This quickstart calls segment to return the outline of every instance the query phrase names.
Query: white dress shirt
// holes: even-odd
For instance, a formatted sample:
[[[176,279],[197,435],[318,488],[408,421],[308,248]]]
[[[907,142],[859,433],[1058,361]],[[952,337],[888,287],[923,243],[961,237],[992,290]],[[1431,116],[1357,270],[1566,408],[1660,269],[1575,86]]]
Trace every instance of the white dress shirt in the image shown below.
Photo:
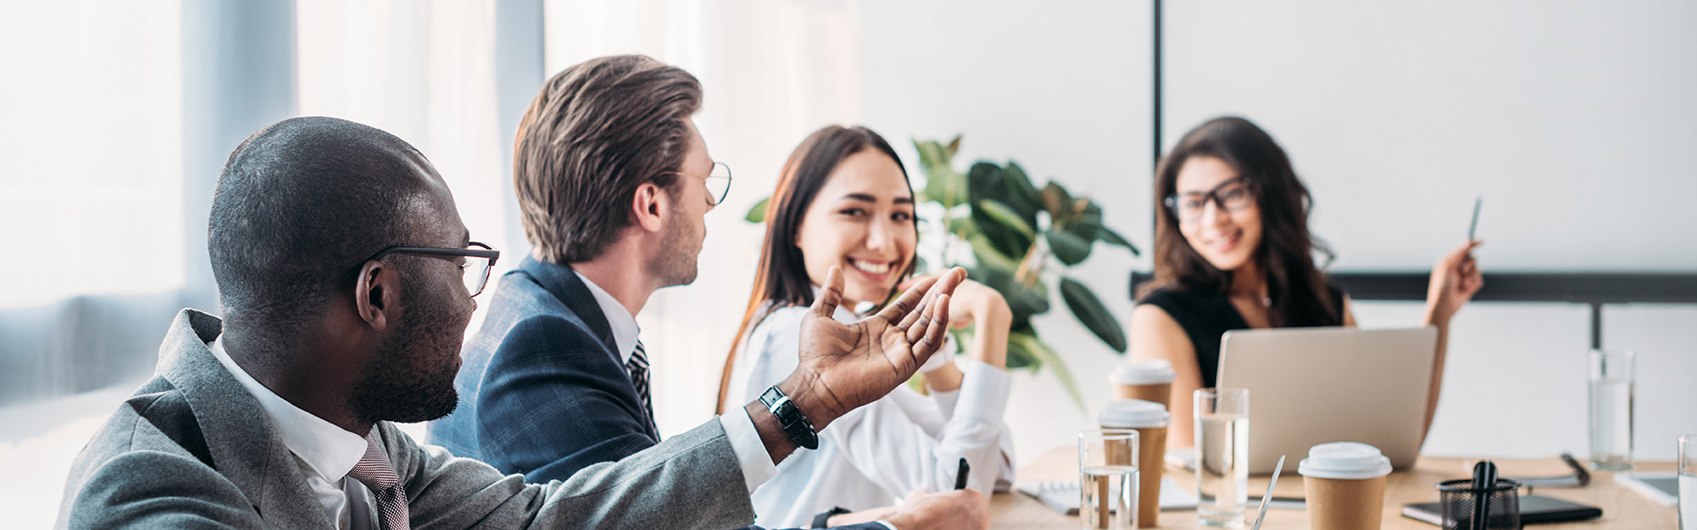
[[[1005,371],[978,361],[957,362],[966,376],[957,391],[932,391],[930,400],[904,386],[874,402],[843,415],[821,432],[818,450],[798,450],[777,466],[777,476],[752,494],[758,525],[768,527],[806,526],[814,515],[837,506],[856,511],[892,505],[912,490],[948,491],[953,489],[960,458],[966,458],[971,467],[968,486],[988,496],[1000,484],[1012,483],[1014,459],[1011,434],[1001,421],[1011,380]],[[810,308],[797,306],[775,309],[749,331],[737,353],[730,382],[729,400],[747,402],[789,375],[798,366],[800,325]],[[947,345],[926,364],[927,368],[948,362],[954,347]],[[853,313],[840,307],[833,317],[846,323],[859,319]]]
[[[746,485],[750,493],[777,474],[777,470],[747,411],[739,407],[738,412],[720,416],[721,423],[742,469]],[[623,364],[628,364],[634,352],[640,329],[634,317],[624,305],[588,278],[573,271],[592,294],[609,324]]]
[[[208,345],[212,353],[246,390],[256,398],[267,417],[293,455],[302,475],[306,477],[311,490],[337,528],[345,530],[367,530],[377,528],[378,517],[374,499],[366,486],[347,475],[367,451],[368,443],[364,437],[347,431],[288,402],[258,382],[233,361],[224,348],[220,338]]]
[[[634,317],[624,305],[594,282],[573,270],[573,273],[583,282],[594,298],[604,315],[613,334],[617,350],[620,355],[621,365],[628,365],[633,354],[641,330]]]

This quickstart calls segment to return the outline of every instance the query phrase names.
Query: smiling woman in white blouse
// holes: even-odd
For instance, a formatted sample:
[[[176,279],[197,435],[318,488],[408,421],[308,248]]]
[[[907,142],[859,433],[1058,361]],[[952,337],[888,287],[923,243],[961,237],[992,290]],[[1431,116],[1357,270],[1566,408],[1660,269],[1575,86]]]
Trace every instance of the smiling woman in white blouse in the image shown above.
[[[885,140],[867,128],[831,126],[811,134],[789,157],[766,211],[767,233],[751,299],[721,382],[719,404],[747,402],[791,372],[798,364],[799,326],[830,266],[841,268],[845,280],[844,301],[834,316],[849,323],[861,312],[883,305],[914,269],[916,235],[913,192],[897,155]],[[922,369],[929,397],[904,387],[835,421],[821,433],[818,450],[798,452],[778,466],[778,476],[754,492],[752,498],[760,526],[775,527],[810,524],[816,514],[837,508],[859,511],[892,505],[911,490],[953,490],[961,458],[970,463],[967,486],[987,495],[1013,481],[1011,437],[1002,421],[1010,379],[1004,369],[1011,312],[998,292],[968,280],[951,297],[951,321],[958,326],[973,325],[973,337],[963,360],[954,363],[951,355],[937,355]]]

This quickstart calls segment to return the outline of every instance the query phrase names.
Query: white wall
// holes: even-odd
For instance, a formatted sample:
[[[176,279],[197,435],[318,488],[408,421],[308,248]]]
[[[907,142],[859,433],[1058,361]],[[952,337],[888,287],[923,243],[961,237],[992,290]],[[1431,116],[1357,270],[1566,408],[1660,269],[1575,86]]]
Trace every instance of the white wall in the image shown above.
[[[1340,269],[1420,269],[1465,238],[1474,196],[1485,196],[1478,234],[1488,242],[1479,257],[1495,270],[1697,270],[1697,231],[1680,229],[1676,221],[1697,191],[1690,169],[1697,165],[1697,61],[1690,60],[1697,47],[1697,3],[1660,1],[1576,2],[1446,0],[1435,2],[1171,2],[1167,20],[1167,119],[1164,137],[1169,146],[1201,121],[1223,114],[1240,114],[1262,125],[1285,147],[1316,200],[1312,227],[1335,246]]]
[[[938,0],[878,0],[861,2],[860,61],[863,122],[894,143],[913,175],[919,175],[912,138],[947,140],[956,134],[964,134],[958,168],[982,158],[1000,162],[1012,158],[1026,168],[1037,185],[1054,178],[1076,195],[1089,195],[1103,205],[1106,223],[1146,250],[1150,247],[1151,97],[1151,5],[1146,2],[1103,1],[1045,2]],[[1056,293],[1051,312],[1033,320],[1040,336],[1067,362],[1085,398],[1088,411],[1080,411],[1047,368],[1036,374],[1017,372],[1007,416],[1022,463],[1055,447],[1076,444],[1076,431],[1087,427],[1110,393],[1104,374],[1121,358],[1075,320]],[[1071,274],[1091,287],[1122,322],[1129,316],[1128,272],[1148,266],[1122,249],[1098,245],[1090,258]]]

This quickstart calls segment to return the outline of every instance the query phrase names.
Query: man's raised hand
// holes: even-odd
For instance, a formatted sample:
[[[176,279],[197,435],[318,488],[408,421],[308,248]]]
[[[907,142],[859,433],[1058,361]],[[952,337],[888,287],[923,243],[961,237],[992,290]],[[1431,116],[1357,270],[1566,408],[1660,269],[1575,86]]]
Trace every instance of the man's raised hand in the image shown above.
[[[832,316],[842,299],[843,281],[840,270],[832,266],[817,298],[803,322],[800,338],[800,362],[798,368],[779,386],[818,430],[848,411],[879,399],[904,382],[943,345],[949,322],[949,300],[954,290],[966,276],[964,269],[954,268],[933,279],[921,280],[878,313],[851,324],[838,323]]]

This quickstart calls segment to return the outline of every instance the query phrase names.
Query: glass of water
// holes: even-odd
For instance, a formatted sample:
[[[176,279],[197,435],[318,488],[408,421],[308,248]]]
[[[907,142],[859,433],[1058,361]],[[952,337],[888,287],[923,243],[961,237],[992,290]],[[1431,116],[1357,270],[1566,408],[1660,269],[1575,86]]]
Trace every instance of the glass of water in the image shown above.
[[[1677,468],[1678,474],[1678,496],[1679,526],[1680,530],[1697,530],[1697,435],[1684,435],[1679,438]]]
[[[1137,465],[1138,455],[1138,432],[1130,429],[1101,429],[1081,431],[1078,436],[1081,500],[1079,516],[1084,530],[1114,529],[1118,530],[1134,528],[1137,520],[1139,477]]]
[[[1247,503],[1249,404],[1249,390],[1241,388],[1206,388],[1195,391],[1194,396],[1197,489],[1200,499],[1197,509],[1202,526],[1242,527]]]
[[[1616,471],[1632,469],[1634,368],[1635,354],[1631,351],[1590,350],[1589,355],[1589,433],[1590,459],[1595,469]]]

